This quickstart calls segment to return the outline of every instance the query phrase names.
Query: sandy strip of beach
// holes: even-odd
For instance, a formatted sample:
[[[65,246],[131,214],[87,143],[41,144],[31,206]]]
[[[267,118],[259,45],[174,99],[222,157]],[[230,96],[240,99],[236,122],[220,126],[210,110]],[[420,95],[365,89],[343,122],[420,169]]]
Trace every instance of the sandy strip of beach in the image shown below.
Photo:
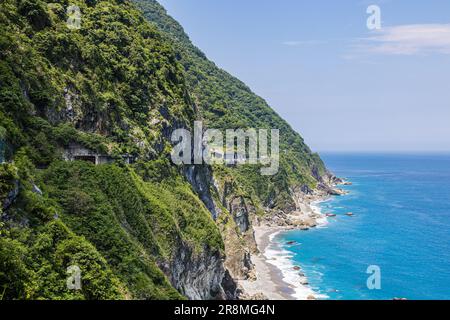
[[[292,278],[292,272],[288,283],[281,269],[286,268],[294,267],[294,265],[290,266],[290,261],[277,260],[269,261],[270,257],[273,253],[270,254],[266,251],[271,244],[272,235],[284,231],[294,229],[290,227],[260,226],[253,226],[254,234],[257,245],[259,251],[259,255],[252,254],[251,259],[255,267],[256,276],[257,280],[240,280],[239,283],[243,288],[245,293],[250,296],[261,294],[271,300],[284,300],[307,299],[314,299],[327,297],[314,292],[308,285],[301,284],[302,280],[297,272]],[[325,215],[321,213],[318,203],[326,201],[323,197],[305,204],[300,203],[299,207],[303,215],[308,216],[316,222],[318,226],[327,224],[327,220]],[[286,263],[280,268],[279,263]],[[273,259],[280,259],[280,257],[273,257]],[[303,275],[303,281],[307,280]]]
[[[264,253],[268,245],[272,234],[285,230],[287,228],[275,227],[265,227],[262,226],[258,227],[254,227],[256,243],[260,252],[258,255],[252,255],[251,259],[255,267],[256,275],[257,279],[253,281],[249,280],[240,280],[239,283],[244,289],[246,294],[251,295],[262,294],[271,300],[293,300],[294,291],[291,285],[283,281],[283,276],[280,270],[273,265],[268,263]]]
[[[287,256],[281,251],[281,256],[273,253],[279,250],[275,246],[275,250],[270,242],[275,234],[281,232],[300,227],[295,223],[289,227],[270,226],[270,223],[265,226],[253,226],[255,239],[260,254],[251,254],[251,260],[255,267],[256,280],[239,280],[238,282],[243,289],[246,296],[258,296],[263,295],[270,300],[322,299],[328,298],[326,295],[317,293],[309,286],[306,276],[300,271],[301,267],[292,264],[289,256]],[[297,199],[296,204],[297,210],[287,215],[290,221],[296,221],[300,220],[304,226],[308,227],[324,226],[328,223],[326,215],[322,213],[319,204],[331,199],[329,193],[323,193]],[[346,194],[346,192],[340,189],[334,189],[335,194]],[[345,180],[342,184],[346,184]]]

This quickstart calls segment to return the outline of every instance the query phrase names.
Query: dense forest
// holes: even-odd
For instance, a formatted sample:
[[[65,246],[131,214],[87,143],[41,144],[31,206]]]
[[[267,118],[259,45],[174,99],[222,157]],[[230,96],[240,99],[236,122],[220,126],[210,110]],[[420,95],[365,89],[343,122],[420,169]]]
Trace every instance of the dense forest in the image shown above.
[[[280,130],[280,163],[280,172],[275,176],[270,178],[259,175],[258,169],[253,167],[241,167],[229,173],[241,182],[247,184],[246,189],[255,191],[260,201],[267,205],[285,207],[292,205],[291,195],[289,190],[293,186],[306,184],[313,188],[317,182],[317,177],[324,175],[326,170],[318,154],[312,153],[299,134],[292,129],[287,122],[277,115],[275,111],[260,97],[256,95],[242,82],[217,66],[205,56],[203,52],[192,44],[179,23],[169,16],[163,7],[156,0],[133,0],[152,24],[156,25],[170,40],[177,53],[177,58],[183,66],[186,74],[187,83],[191,96],[202,117],[209,126],[216,128],[276,128]]]
[[[230,251],[241,252],[252,233],[250,229],[240,230],[232,209],[237,197],[256,215],[270,214],[271,210],[288,210],[293,207],[292,190],[297,187],[315,188],[326,171],[318,155],[312,153],[297,133],[243,83],[219,68],[192,44],[179,24],[171,18],[157,2],[152,0],[76,0],[2,0],[0,10],[0,163],[0,299],[131,299],[236,298],[236,290],[223,261],[229,259]],[[203,120],[207,126],[223,129],[234,128],[279,128],[281,155],[279,173],[273,176],[260,176],[258,166],[174,166],[170,159],[171,145],[170,134],[175,128],[191,128],[195,120]],[[68,161],[68,152],[73,146],[107,158],[107,163],[97,165],[89,161]],[[67,290],[67,267],[78,265],[82,271],[82,290]],[[68,28],[68,5],[78,6],[82,15],[80,29]],[[124,161],[124,156],[131,158],[131,162]]]

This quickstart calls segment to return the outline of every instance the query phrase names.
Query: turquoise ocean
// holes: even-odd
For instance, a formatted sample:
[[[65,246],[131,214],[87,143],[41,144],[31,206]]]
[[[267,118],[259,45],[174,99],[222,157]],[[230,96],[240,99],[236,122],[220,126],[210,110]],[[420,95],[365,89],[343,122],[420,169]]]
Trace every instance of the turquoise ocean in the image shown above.
[[[328,223],[323,227],[303,231],[295,230],[278,234],[272,239],[283,251],[287,252],[291,263],[300,266],[307,277],[311,288],[326,299],[393,299],[394,297],[412,299],[450,299],[450,154],[323,154],[322,156],[328,168],[338,176],[348,179],[354,184],[342,187],[349,191],[349,195],[333,197],[329,200],[319,204],[322,212],[336,214],[336,218],[328,218]],[[369,266],[376,266],[380,268],[380,289],[369,289],[367,283]],[[288,241],[296,241],[296,245],[288,245]],[[352,212],[354,216],[345,216],[346,212]]]

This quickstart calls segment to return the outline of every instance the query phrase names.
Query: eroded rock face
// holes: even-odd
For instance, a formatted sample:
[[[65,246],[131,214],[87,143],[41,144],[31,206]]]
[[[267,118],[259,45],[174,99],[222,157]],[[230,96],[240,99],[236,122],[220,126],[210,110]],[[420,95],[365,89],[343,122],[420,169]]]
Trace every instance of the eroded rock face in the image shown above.
[[[62,114],[63,118],[68,120],[73,123],[80,120],[81,108],[82,103],[78,94],[73,92],[68,88],[64,88],[64,95],[65,109]]]
[[[228,217],[220,227],[223,239],[224,238],[226,259],[224,264],[231,277],[236,280],[243,280],[248,279],[254,267],[250,258],[250,254],[257,251],[255,242],[253,237],[253,233],[249,230],[246,234],[242,235],[237,231],[237,227],[231,217]]]
[[[336,187],[339,185],[346,184],[345,181],[340,178],[337,177],[330,173],[328,173],[322,177],[321,178],[317,187],[318,190],[326,193],[330,195],[342,195],[346,194],[346,191]]]
[[[250,215],[255,212],[253,205],[242,196],[236,194],[232,182],[225,182],[223,186],[223,190],[218,190],[220,194],[221,201],[223,206],[227,208],[234,220],[239,229],[240,233],[243,234],[251,228]]]
[[[249,213],[244,199],[241,195],[237,197],[233,197],[230,201],[228,206],[229,210],[232,215],[234,220],[240,231],[242,233],[246,232],[249,228],[250,223],[249,222]]]
[[[240,294],[235,281],[239,279],[247,279],[254,267],[251,262],[250,254],[257,251],[256,245],[251,224],[251,217],[255,212],[255,208],[244,197],[237,195],[232,184],[226,182],[221,186],[212,176],[211,172],[207,166],[186,166],[183,172],[193,188],[210,212],[214,220],[216,220],[221,233],[225,246],[225,256],[221,264],[217,263],[216,268],[223,270],[221,287],[223,296],[229,299],[234,299]],[[222,203],[215,203],[218,199]],[[216,287],[217,282],[213,281]]]
[[[19,181],[17,180],[14,181],[14,186],[10,192],[8,194],[2,205],[3,205],[3,211],[6,211],[14,202],[18,196],[19,194]]]
[[[222,285],[226,274],[223,264],[224,256],[217,251],[212,251],[206,247],[200,254],[195,254],[192,249],[185,245],[179,245],[173,260],[169,265],[162,265],[161,268],[168,276],[173,286],[181,293],[192,300],[228,299],[228,297]],[[231,297],[234,293],[229,293]]]
[[[184,174],[187,179],[193,188],[207,208],[211,213],[214,220],[216,219],[219,211],[214,202],[211,193],[211,188],[214,187],[211,174],[209,170],[206,166],[201,166],[191,165],[184,168]]]
[[[237,285],[235,281],[235,271],[228,268],[228,262],[242,256],[241,252],[233,250],[235,244],[226,240],[235,237],[231,236],[227,237],[228,231],[234,232],[234,228],[230,229],[219,222],[218,225],[221,230],[225,245],[225,256],[222,256],[218,253],[205,249],[203,253],[199,256],[195,256],[186,248],[181,248],[178,252],[174,264],[171,269],[167,274],[171,275],[173,285],[190,299],[236,299],[238,295]],[[210,212],[215,221],[219,215],[224,214],[213,198],[213,193],[218,194],[219,192],[209,169],[207,166],[195,166],[193,165],[184,167],[184,174],[194,190]]]
[[[231,181],[226,181],[221,185],[217,180],[215,184],[222,206],[228,210],[222,213],[221,222],[219,226],[225,245],[225,251],[226,255],[225,266],[233,279],[238,280],[249,278],[254,268],[250,258],[250,253],[256,253],[257,249],[252,226],[252,221],[256,211],[251,201],[239,195]]]
[[[227,300],[236,300],[241,293],[240,289],[237,285],[235,281],[228,270],[226,270],[225,273],[224,277],[222,280],[222,287],[224,290]]]

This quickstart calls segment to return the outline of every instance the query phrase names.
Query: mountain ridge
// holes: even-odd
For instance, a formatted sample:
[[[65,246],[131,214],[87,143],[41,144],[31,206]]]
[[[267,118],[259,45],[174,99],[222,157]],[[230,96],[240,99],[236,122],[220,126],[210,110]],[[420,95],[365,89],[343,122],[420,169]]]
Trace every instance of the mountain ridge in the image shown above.
[[[0,70],[0,141],[6,152],[0,170],[0,285],[3,299],[234,299],[242,295],[236,281],[254,276],[250,255],[258,252],[252,226],[265,217],[296,210],[296,193],[320,188],[327,190],[330,176],[317,154],[312,154],[299,135],[244,84],[216,66],[197,48],[156,1],[139,1],[140,12],[127,0],[81,0],[75,2],[82,12],[81,29],[67,29],[67,3],[63,0],[5,0],[0,10]],[[178,128],[191,128],[195,120],[203,120],[207,126],[220,129],[249,128],[278,128],[282,133],[280,171],[272,177],[260,176],[258,166],[174,165],[170,162],[171,132]],[[66,289],[67,267],[78,265],[82,271],[82,290],[74,291]],[[169,24],[166,28],[182,39],[177,40],[157,24],[150,24],[143,16],[150,13]],[[78,154],[67,157],[74,149]]]

